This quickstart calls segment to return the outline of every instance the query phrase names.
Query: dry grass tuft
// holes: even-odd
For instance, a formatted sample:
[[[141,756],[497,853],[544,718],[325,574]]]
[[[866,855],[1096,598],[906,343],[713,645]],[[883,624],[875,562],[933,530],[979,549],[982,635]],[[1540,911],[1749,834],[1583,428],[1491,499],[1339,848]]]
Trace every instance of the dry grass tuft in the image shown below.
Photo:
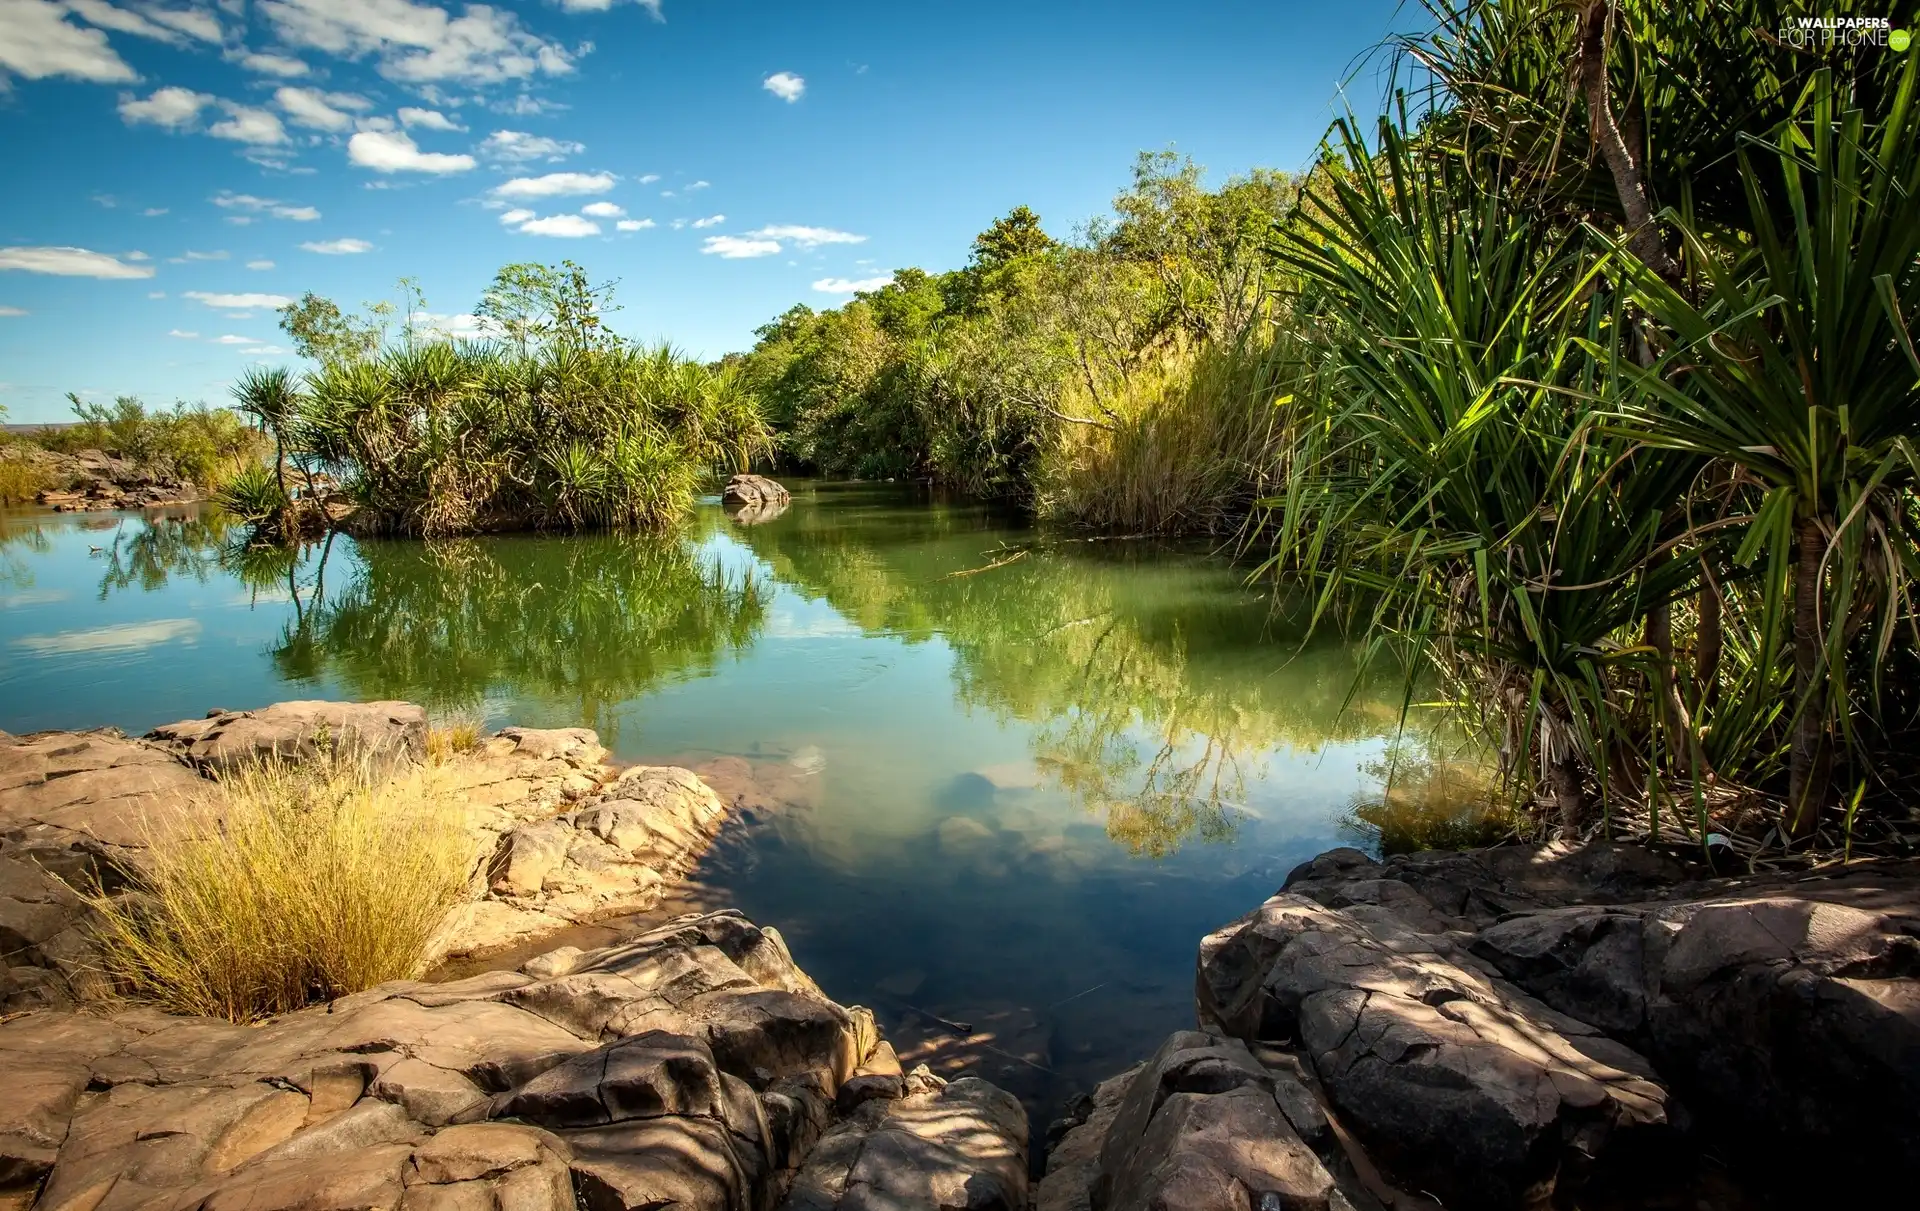
[[[175,1012],[209,1015],[244,1022],[420,973],[429,943],[447,911],[464,899],[473,855],[460,800],[436,793],[430,770],[411,770],[382,781],[360,763],[325,757],[299,768],[273,762],[239,771],[225,778],[212,801],[222,824],[197,832],[154,839],[149,868],[130,896],[94,899],[107,973],[121,990]]]
[[[429,729],[425,752],[430,763],[438,765],[478,749],[482,739],[482,723],[477,719],[458,718],[448,720]]]

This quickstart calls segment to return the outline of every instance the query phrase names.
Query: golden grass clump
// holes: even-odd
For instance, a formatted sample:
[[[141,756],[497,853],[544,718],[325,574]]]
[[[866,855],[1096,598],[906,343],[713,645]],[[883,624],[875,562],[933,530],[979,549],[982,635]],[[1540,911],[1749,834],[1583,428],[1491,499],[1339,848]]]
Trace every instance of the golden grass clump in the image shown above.
[[[248,1021],[421,973],[431,940],[448,910],[465,898],[473,856],[460,799],[436,793],[430,770],[415,769],[380,779],[363,763],[327,756],[300,767],[268,762],[226,776],[210,804],[218,824],[152,840],[149,863],[129,896],[95,898],[105,970],[122,991],[173,1011]]]
[[[426,752],[429,762],[438,765],[478,749],[482,738],[482,725],[480,721],[468,718],[456,718],[431,727],[427,735]]]

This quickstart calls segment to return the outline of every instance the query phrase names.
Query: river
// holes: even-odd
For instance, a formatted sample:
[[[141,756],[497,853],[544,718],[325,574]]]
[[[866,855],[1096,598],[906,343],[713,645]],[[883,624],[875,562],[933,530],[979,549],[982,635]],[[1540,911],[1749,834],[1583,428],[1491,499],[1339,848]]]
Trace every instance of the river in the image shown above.
[[[800,483],[783,517],[740,527],[708,501],[676,538],[505,536],[436,543],[337,540],[299,554],[247,549],[212,516],[13,513],[0,517],[0,728],[14,732],[113,725],[135,734],[170,720],[299,697],[412,699],[443,721],[595,728],[620,761],[689,764],[743,806],[676,905],[730,904],[783,932],[801,965],[839,1002],[872,1004],[908,1060],[950,1058],[965,1025],[968,1058],[1043,1113],[1142,1056],[1168,1031],[1189,1026],[1196,940],[1270,896],[1293,865],[1334,844],[1377,845],[1364,805],[1379,801],[1403,699],[1397,677],[1372,687],[1356,680],[1354,652],[1334,639],[1305,644],[1238,567],[1203,550],[1045,533],[978,504],[940,500],[909,486]]]

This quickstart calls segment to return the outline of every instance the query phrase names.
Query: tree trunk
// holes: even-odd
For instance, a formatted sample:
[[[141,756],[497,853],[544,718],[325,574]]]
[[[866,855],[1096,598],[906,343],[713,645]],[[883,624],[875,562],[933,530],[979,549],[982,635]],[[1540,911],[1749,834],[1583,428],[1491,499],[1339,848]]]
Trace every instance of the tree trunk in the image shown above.
[[[1723,600],[1716,584],[1709,576],[1703,579],[1698,606],[1698,619],[1695,648],[1694,675],[1698,706],[1703,710],[1717,698],[1717,677],[1723,650]]]
[[[1548,762],[1547,772],[1550,792],[1554,800],[1562,829],[1571,834],[1584,831],[1589,822],[1587,803],[1577,758],[1571,750]]]
[[[1831,758],[1827,732],[1826,673],[1820,621],[1821,566],[1826,550],[1825,531],[1817,518],[1807,517],[1798,522],[1793,627],[1795,667],[1795,701],[1797,709],[1791,740],[1789,774],[1788,833],[1796,839],[1812,834],[1827,798]]]
[[[1614,0],[1592,0],[1583,13],[1580,26],[1577,74],[1589,114],[1590,137],[1607,162],[1622,209],[1623,222],[1628,234],[1628,250],[1663,278],[1676,285],[1681,281],[1680,267],[1668,251],[1655,218],[1654,200],[1641,157],[1642,147],[1631,145],[1613,111],[1606,60],[1616,12]]]

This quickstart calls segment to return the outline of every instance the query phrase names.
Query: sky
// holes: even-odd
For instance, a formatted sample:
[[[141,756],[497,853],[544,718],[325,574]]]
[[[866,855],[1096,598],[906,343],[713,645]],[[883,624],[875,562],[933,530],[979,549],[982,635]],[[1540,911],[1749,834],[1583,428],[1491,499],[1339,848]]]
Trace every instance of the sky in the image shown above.
[[[615,331],[710,359],[752,345],[754,328],[796,303],[830,308],[908,265],[939,271],[964,264],[972,236],[1018,204],[1032,207],[1056,237],[1105,212],[1139,151],[1171,147],[1203,165],[1214,183],[1256,167],[1301,169],[1338,112],[1378,110],[1380,86],[1364,56],[1409,15],[1397,0],[1196,0],[1192,3],[896,0],[769,4],[758,0],[505,0],[493,5],[404,0],[0,0],[0,154],[9,172],[0,199],[0,402],[12,423],[71,419],[66,396],[226,403],[230,384],[252,364],[293,363],[273,308],[312,290],[348,306],[397,297],[396,279],[416,279],[437,332],[472,333],[471,307],[501,264],[571,258],[616,287]]]

